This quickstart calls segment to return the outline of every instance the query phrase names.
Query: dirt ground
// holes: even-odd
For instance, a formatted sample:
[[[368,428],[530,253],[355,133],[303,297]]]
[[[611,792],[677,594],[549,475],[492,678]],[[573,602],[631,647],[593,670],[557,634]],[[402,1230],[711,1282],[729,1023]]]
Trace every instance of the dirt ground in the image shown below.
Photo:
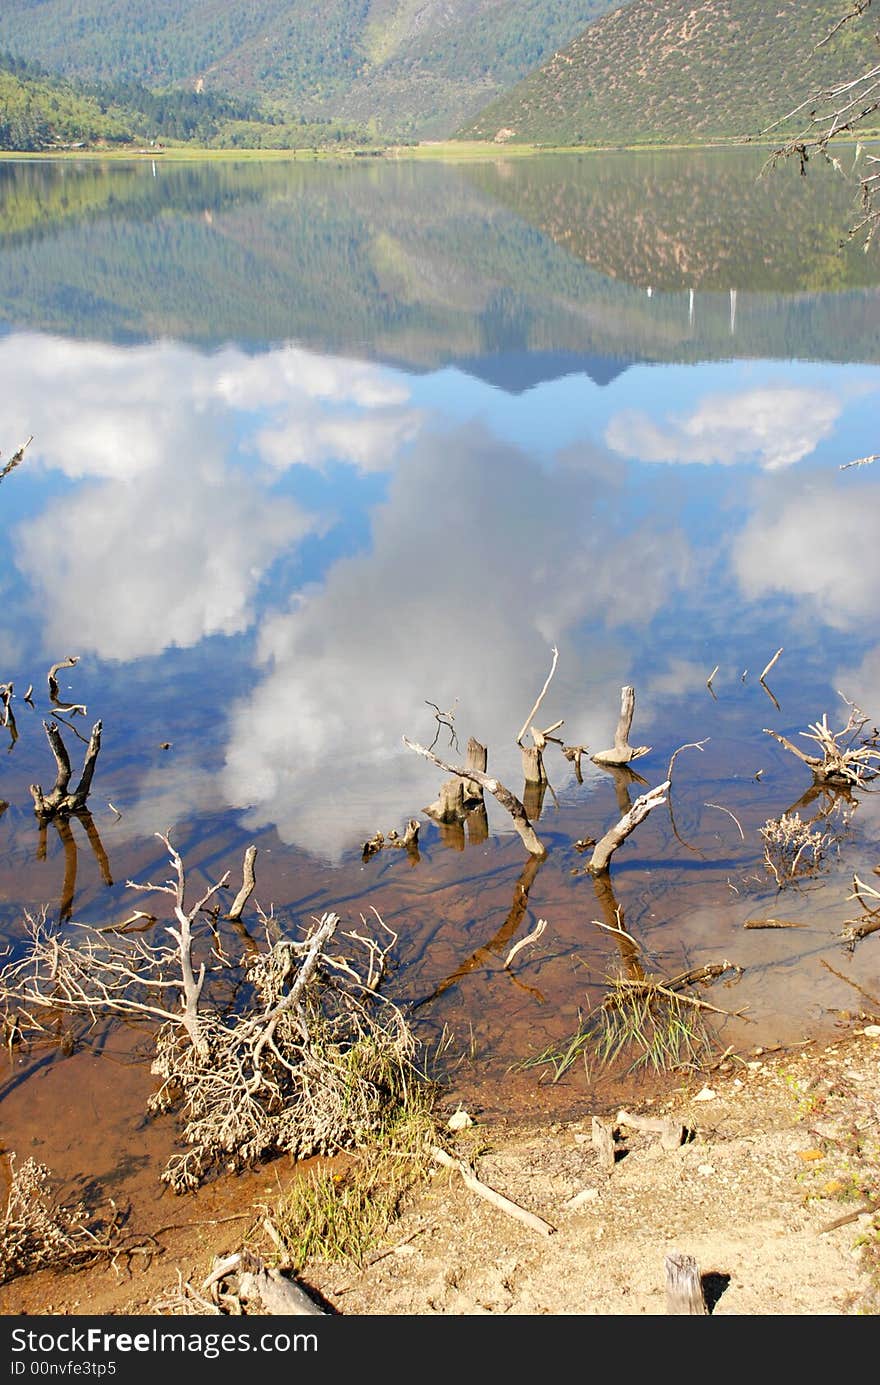
[[[586,1109],[571,1120],[508,1122],[482,1117],[443,1141],[485,1184],[548,1225],[532,1226],[467,1185],[459,1168],[437,1164],[363,1268],[320,1262],[297,1267],[295,1278],[329,1314],[346,1315],[667,1315],[667,1255],[692,1256],[699,1270],[708,1313],[716,1315],[874,1315],[880,1305],[880,1025],[861,1021],[835,1039],[780,1052],[732,1057],[719,1072],[691,1076],[627,1112],[632,1117],[667,1117],[680,1132],[680,1143],[665,1149],[659,1133]],[[151,1234],[134,1253],[60,1275],[41,1270],[0,1286],[2,1315],[149,1315],[223,1312],[201,1288],[217,1258],[247,1247],[271,1263],[271,1245],[261,1228],[260,1206],[284,1184],[278,1170],[203,1188]],[[613,1167],[593,1142],[593,1116],[599,1114],[614,1143]],[[465,1091],[442,1114],[468,1108]]]

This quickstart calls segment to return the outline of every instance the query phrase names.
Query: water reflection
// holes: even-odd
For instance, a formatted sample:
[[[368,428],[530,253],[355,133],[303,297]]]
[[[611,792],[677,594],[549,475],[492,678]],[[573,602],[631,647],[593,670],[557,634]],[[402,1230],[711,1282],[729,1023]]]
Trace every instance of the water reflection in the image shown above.
[[[385,825],[400,826],[434,796],[432,770],[402,750],[403,734],[427,743],[434,707],[455,707],[455,728],[489,746],[492,772],[514,784],[522,773],[514,737],[552,645],[561,649],[560,670],[545,708],[549,722],[563,716],[567,744],[598,748],[611,743],[618,687],[638,680],[643,718],[707,682],[695,613],[734,634],[767,619],[768,601],[779,592],[832,630],[852,632],[870,611],[877,564],[860,552],[861,509],[877,482],[868,472],[811,470],[807,488],[792,492],[782,471],[859,441],[865,403],[878,387],[864,367],[857,381],[820,367],[774,366],[777,381],[754,389],[736,364],[706,368],[669,367],[644,390],[642,370],[600,387],[577,375],[510,398],[491,386],[470,386],[472,417],[455,421],[456,374],[423,381],[383,367],[282,347],[253,359],[230,347],[209,355],[170,343],[131,348],[86,345],[24,334],[0,342],[0,362],[16,398],[13,427],[36,415],[37,432],[22,485],[30,512],[8,526],[4,581],[19,588],[8,637],[46,656],[65,647],[129,669],[173,650],[202,648],[210,671],[199,692],[202,711],[219,730],[216,758],[187,743],[169,766],[141,769],[123,830],[142,828],[149,812],[200,812],[208,802],[235,807],[246,830],[276,829],[283,841],[334,861]],[[542,441],[525,450],[511,440],[526,412]],[[578,778],[571,762],[554,771],[553,793],[564,793]],[[357,476],[381,482],[357,499]],[[505,819],[489,804],[493,829]]]
[[[828,250],[844,204],[764,199],[745,163],[724,162],[725,217],[709,216],[705,161],[653,163],[553,161],[461,169],[425,166],[188,168],[0,170],[0,365],[8,392],[4,427],[35,440],[2,491],[0,679],[15,683],[5,728],[0,885],[4,926],[51,893],[62,920],[123,913],[122,881],[156,876],[154,834],[176,830],[206,876],[230,867],[245,841],[259,841],[266,888],[297,912],[378,900],[403,937],[397,983],[424,1016],[479,1014],[489,1045],[558,1036],[618,953],[613,920],[648,936],[656,955],[677,972],[733,952],[770,1024],[781,941],[740,936],[746,901],[765,900],[757,833],[768,817],[800,802],[805,815],[823,811],[765,726],[792,738],[824,711],[838,712],[837,688],[872,710],[880,693],[880,649],[870,627],[878,565],[864,527],[878,496],[875,470],[840,467],[875,450],[877,263],[834,259]],[[107,727],[90,814],[39,833],[27,792],[47,772],[40,718],[62,702],[83,706]],[[526,861],[509,819],[491,795],[462,822],[438,825],[426,813],[443,775],[402,742],[431,743],[446,708],[447,760],[473,736],[488,748],[488,769],[522,798],[548,849],[546,862]],[[602,882],[586,882],[574,842],[603,834],[684,747],[665,816],[654,812]],[[579,753],[547,755],[549,783],[525,784],[516,733],[542,684],[554,646],[560,660],[541,713]],[[652,747],[634,771],[598,768],[589,754],[611,744],[624,684],[638,690],[632,742]],[[552,923],[530,970],[497,977],[510,944],[540,914]],[[422,820],[418,852],[362,852],[377,830],[402,832],[413,816]],[[841,872],[803,905],[811,928],[834,928]],[[860,804],[851,845],[868,862],[873,803]],[[44,698],[45,669],[76,651],[55,704]],[[660,235],[682,198],[679,250]],[[581,204],[589,214],[588,242],[564,223]],[[752,276],[739,247],[760,242],[766,249]],[[573,957],[584,952],[592,970],[572,981]],[[781,214],[797,223],[777,236],[766,227]],[[780,648],[768,689],[757,677]],[[57,871],[52,892],[34,863]],[[789,234],[815,253],[791,255]]]

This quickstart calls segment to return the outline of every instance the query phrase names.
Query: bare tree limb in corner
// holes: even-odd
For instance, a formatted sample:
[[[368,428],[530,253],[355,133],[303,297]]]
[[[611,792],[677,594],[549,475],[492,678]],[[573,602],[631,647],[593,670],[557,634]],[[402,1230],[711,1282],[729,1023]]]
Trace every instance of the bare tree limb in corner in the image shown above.
[[[463,767],[452,766],[441,760],[429,750],[403,736],[403,742],[407,747],[426,758],[449,774],[457,776],[464,780],[474,781],[482,788],[491,793],[510,815],[516,830],[530,854],[541,856],[546,855],[546,850],[534,830],[521,801],[496,779],[470,765]]]
[[[777,147],[766,161],[762,173],[775,168],[780,162],[794,157],[799,164],[801,174],[806,175],[810,158],[816,156],[831,164],[839,173],[845,174],[840,161],[830,153],[829,147],[835,140],[857,137],[858,129],[870,129],[873,118],[880,109],[880,64],[871,64],[861,73],[827,87],[814,90],[795,107],[760,131],[762,138],[799,120],[800,130]],[[852,177],[863,155],[864,159],[858,178],[858,199],[862,213],[849,232],[849,239],[864,235],[863,248],[868,249],[880,223],[880,174],[876,170],[880,158],[866,153],[858,143],[852,166],[846,176]],[[849,8],[816,46],[817,50],[830,42],[843,26],[865,15],[873,0],[851,0]]]

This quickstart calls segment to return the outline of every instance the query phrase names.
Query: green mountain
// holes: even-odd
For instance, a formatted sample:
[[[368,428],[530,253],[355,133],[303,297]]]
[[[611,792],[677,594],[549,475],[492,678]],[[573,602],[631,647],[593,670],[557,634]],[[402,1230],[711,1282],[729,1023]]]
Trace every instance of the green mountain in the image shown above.
[[[254,101],[180,89],[153,91],[134,83],[91,83],[58,77],[20,59],[0,54],[0,150],[27,152],[81,147],[184,143],[227,148],[300,148],[339,143],[370,143],[366,131],[327,120],[315,122],[284,120],[279,114],[263,112]]]
[[[492,0],[258,0],[166,0],[150,5],[140,0],[4,0],[0,9],[0,50],[41,63],[66,76],[106,82],[137,82],[150,88],[177,85],[210,93],[229,93],[275,104],[283,113],[368,123],[388,137],[443,136],[525,75],[621,0],[518,0],[515,5]]]
[[[873,67],[879,58],[872,13],[839,29],[829,43],[818,47],[849,6],[842,0],[707,0],[634,0],[591,24],[578,38],[457,130],[457,138],[564,144],[628,145],[753,136],[795,108],[813,92]]]

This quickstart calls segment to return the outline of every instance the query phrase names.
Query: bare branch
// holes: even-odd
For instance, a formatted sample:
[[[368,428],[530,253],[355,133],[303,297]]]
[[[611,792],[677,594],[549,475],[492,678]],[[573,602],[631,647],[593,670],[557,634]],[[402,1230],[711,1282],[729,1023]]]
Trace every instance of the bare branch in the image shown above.
[[[606,833],[596,845],[585,870],[592,874],[598,874],[607,870],[612,855],[635,828],[653,809],[666,801],[666,795],[670,785],[667,780],[636,799],[629,812],[624,815],[617,824]]]
[[[245,905],[250,897],[255,887],[255,878],[254,863],[257,853],[256,845],[251,845],[246,849],[243,865],[243,883],[229,911],[225,916],[228,921],[238,921]]]
[[[552,650],[552,660],[550,672],[534,705],[528,715],[516,739],[517,745],[522,746],[522,740],[530,726],[543,700],[555,671],[558,659],[558,649],[554,646]]]

